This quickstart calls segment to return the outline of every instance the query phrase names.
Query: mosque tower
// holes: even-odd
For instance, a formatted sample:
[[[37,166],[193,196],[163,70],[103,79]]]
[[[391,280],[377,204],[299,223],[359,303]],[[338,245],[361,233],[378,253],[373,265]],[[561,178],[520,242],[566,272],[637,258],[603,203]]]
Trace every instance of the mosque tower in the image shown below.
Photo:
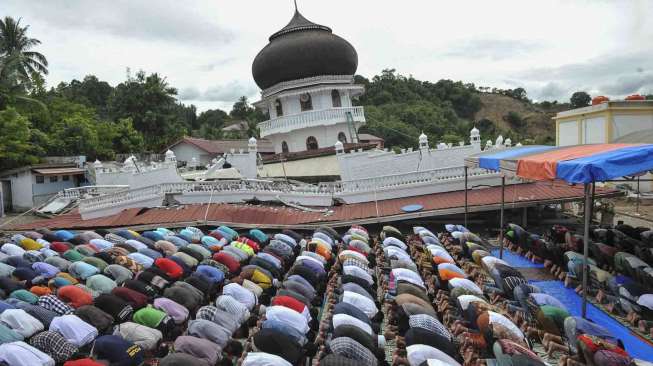
[[[334,146],[336,140],[345,143],[358,142],[357,131],[365,123],[364,108],[352,106],[352,98],[364,93],[363,85],[354,84],[354,77],[358,64],[357,52],[351,44],[342,38],[332,33],[331,28],[308,21],[295,7],[295,14],[286,26],[269,37],[269,42],[258,54],[253,61],[252,72],[254,80],[261,89],[261,100],[253,104],[258,108],[269,113],[270,119],[259,124],[260,136],[271,141],[276,153],[289,152],[296,152]]]

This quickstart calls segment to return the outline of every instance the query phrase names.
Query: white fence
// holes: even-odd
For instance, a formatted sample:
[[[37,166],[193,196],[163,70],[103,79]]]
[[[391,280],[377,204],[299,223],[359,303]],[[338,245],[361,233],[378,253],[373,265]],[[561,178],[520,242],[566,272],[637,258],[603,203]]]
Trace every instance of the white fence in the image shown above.
[[[119,191],[80,200],[79,209],[84,218],[100,217],[116,213],[126,208],[141,207],[153,207],[162,205],[166,195],[171,195],[178,202],[183,204],[200,203],[234,203],[257,199],[261,201],[277,201],[281,200],[307,206],[331,206],[334,198],[342,199],[345,203],[352,203],[422,195],[463,189],[464,171],[462,167],[455,167],[377,177],[344,182],[322,183],[317,185],[301,184],[293,184],[283,181],[251,180],[232,180],[199,182],[164,183],[136,189]],[[469,169],[469,180],[475,184],[495,185],[499,183],[499,174],[481,169]]]

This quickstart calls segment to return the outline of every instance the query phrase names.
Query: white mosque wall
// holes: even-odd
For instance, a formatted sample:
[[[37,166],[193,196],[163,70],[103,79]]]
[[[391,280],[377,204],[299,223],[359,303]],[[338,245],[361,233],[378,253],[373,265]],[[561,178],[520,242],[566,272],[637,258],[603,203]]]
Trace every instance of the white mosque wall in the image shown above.
[[[481,151],[479,144],[459,146],[448,146],[435,149],[429,149],[405,150],[398,154],[385,150],[358,151],[338,154],[342,182],[394,174],[399,174],[444,168],[457,167],[463,167],[465,157]]]
[[[275,153],[281,153],[282,142],[286,141],[290,152],[306,151],[306,140],[311,136],[316,137],[318,144],[318,148],[324,148],[333,146],[334,142],[338,140],[338,135],[341,131],[346,134],[348,143],[352,141],[347,123],[344,121],[331,125],[320,125],[313,127],[303,128],[287,133],[274,134],[267,137],[272,143],[275,149]],[[356,125],[361,126],[358,122]]]
[[[267,178],[278,177],[298,178],[305,177],[336,177],[340,175],[340,168],[339,163],[335,155],[328,155],[309,159],[297,160],[266,164],[259,167],[259,177],[263,179]]]
[[[333,108],[333,101],[331,95],[332,90],[338,90],[340,94],[341,107],[348,107],[352,106],[349,90],[334,87],[333,89],[319,90],[310,92],[313,111]],[[274,98],[269,98],[268,103],[268,107],[270,119],[278,118],[275,103],[278,100],[281,104],[284,117],[285,116],[306,112],[310,112],[301,110],[300,94],[295,94]]]
[[[198,164],[202,165],[206,165],[210,163],[213,156],[209,154],[205,151],[196,147],[188,143],[182,142],[177,144],[171,148],[178,162],[184,162],[187,164],[191,162],[194,157],[197,161],[197,157],[199,157]]]
[[[149,186],[161,182],[181,182],[182,178],[178,173],[176,167],[176,162],[163,162],[154,167],[149,166],[141,167],[141,171],[130,170],[126,170],[115,168],[90,168],[95,170],[95,185],[101,186],[122,185],[127,185],[132,189],[136,189]]]
[[[249,179],[257,179],[257,154],[256,149],[246,151],[242,149],[238,151],[232,149],[229,153],[226,154],[226,161],[239,171],[244,178]]]

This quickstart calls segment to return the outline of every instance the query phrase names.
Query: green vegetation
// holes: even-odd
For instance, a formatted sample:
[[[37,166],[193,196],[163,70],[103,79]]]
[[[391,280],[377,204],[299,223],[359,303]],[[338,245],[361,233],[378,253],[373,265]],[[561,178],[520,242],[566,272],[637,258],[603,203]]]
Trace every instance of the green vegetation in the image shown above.
[[[571,108],[579,108],[589,106],[591,101],[591,98],[589,94],[583,91],[579,91],[574,93],[573,93],[570,99],[570,104]]]
[[[140,71],[114,87],[92,75],[47,89],[44,77],[48,72],[48,62],[45,56],[33,50],[41,42],[28,36],[28,27],[9,17],[0,20],[0,128],[3,132],[0,136],[0,170],[38,162],[43,156],[85,155],[90,159],[112,159],[118,153],[143,152],[158,152],[177,139],[185,135],[216,139],[223,138],[244,138],[258,134],[256,123],[266,118],[248,104],[247,98],[243,97],[238,100],[229,114],[220,110],[209,110],[198,114],[195,106],[181,104],[177,98],[177,90],[168,84],[164,77],[156,73],[149,74]],[[232,132],[225,136],[222,131],[223,127],[236,121],[245,121],[247,128],[242,132]]]
[[[417,138],[421,132],[427,134],[432,145],[436,142],[456,143],[460,141],[468,141],[471,128],[475,125],[480,131],[483,139],[493,139],[500,134],[513,140],[534,143],[552,143],[554,139],[551,117],[555,112],[565,109],[568,105],[555,102],[534,103],[528,99],[526,92],[523,88],[509,89],[501,89],[485,87],[477,87],[473,84],[443,80],[434,83],[400,75],[393,69],[387,69],[370,80],[356,75],[356,82],[365,85],[366,92],[356,103],[365,106],[367,124],[359,131],[369,133],[385,138],[387,146],[413,147],[417,145]],[[482,100],[487,96],[495,96],[503,99],[505,106],[493,105],[485,105]],[[483,108],[492,109],[492,118],[484,117]],[[547,126],[530,126],[535,124]]]
[[[249,104],[246,97],[240,97],[230,112],[214,109],[198,113],[195,106],[180,103],[175,89],[161,74],[139,71],[133,75],[128,71],[126,80],[114,86],[91,75],[47,88],[45,80],[48,70],[47,58],[33,49],[41,42],[28,36],[28,27],[8,16],[0,21],[0,129],[0,170],[33,163],[47,155],[85,155],[90,159],[112,159],[117,153],[146,152],[160,152],[168,145],[184,135],[213,139],[258,137],[257,123],[268,118]],[[569,105],[555,102],[531,103],[523,88],[503,90],[444,80],[434,83],[400,75],[390,68],[371,79],[356,75],[356,82],[365,85],[366,93],[355,102],[366,107],[367,125],[361,130],[385,138],[387,146],[396,148],[416,146],[418,136],[422,131],[428,135],[432,145],[441,141],[455,143],[468,140],[469,130],[476,124],[484,138],[494,138],[500,133],[517,141],[546,143],[552,141],[551,115]],[[223,128],[235,123],[242,124],[242,131],[223,132]],[[506,106],[499,109],[488,96],[500,97]]]

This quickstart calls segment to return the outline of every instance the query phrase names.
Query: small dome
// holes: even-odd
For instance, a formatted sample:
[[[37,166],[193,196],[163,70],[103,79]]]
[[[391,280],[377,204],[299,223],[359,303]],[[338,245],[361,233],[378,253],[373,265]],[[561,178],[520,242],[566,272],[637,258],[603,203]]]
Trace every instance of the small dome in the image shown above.
[[[248,141],[249,145],[253,145],[257,144],[257,142],[256,138],[252,136]]]
[[[341,150],[345,147],[344,146],[342,142],[338,140],[334,145],[335,149],[337,150]]]
[[[498,146],[503,145],[504,139],[502,135],[499,135],[496,140],[494,144]]]
[[[524,146],[519,142],[514,146],[519,147]]]
[[[101,162],[101,161],[98,160],[100,159],[96,159],[96,160],[93,165],[94,165],[95,168],[99,168],[103,166]]]
[[[422,132],[420,136],[419,137],[419,143],[427,143],[428,141],[428,139],[427,135]]]
[[[512,142],[510,138],[507,138],[504,142],[505,145],[507,146],[511,146]]]
[[[254,59],[252,66],[252,73],[255,81],[262,90],[281,82],[317,76],[332,75],[354,75],[358,65],[358,59],[356,51],[351,44],[342,38],[333,34],[329,27],[313,23],[302,16],[299,12],[295,11],[293,18],[284,28],[270,36],[268,45],[263,48]]]
[[[480,135],[480,131],[474,126],[470,132],[470,136],[478,136]]]

